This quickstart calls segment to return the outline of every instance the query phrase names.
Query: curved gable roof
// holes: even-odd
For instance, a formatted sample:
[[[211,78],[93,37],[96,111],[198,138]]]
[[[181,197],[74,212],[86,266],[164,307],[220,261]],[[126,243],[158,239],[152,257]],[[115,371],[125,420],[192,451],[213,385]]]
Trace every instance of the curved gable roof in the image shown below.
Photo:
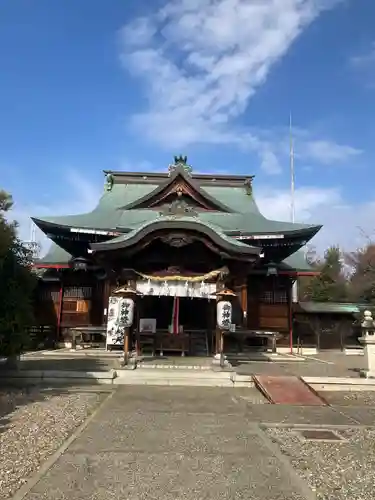
[[[140,198],[120,208],[124,210],[130,210],[138,207],[147,208],[143,206],[146,202],[151,202],[152,199],[159,196],[171,186],[180,178],[212,206],[212,207],[224,212],[231,212],[232,210],[226,205],[216,198],[210,195],[208,191],[201,188],[199,184],[193,179],[193,177],[187,174],[183,167],[178,166],[166,180],[158,185],[153,191],[147,193]]]
[[[237,254],[258,256],[261,252],[261,248],[248,245],[228,236],[222,232],[220,228],[192,217],[181,217],[177,218],[173,217],[164,216],[155,221],[148,222],[128,233],[117,237],[102,243],[92,243],[90,246],[93,251],[107,251],[116,250],[129,247],[141,241],[147,235],[156,231],[164,229],[171,230],[182,230],[195,231],[206,236],[219,246]]]

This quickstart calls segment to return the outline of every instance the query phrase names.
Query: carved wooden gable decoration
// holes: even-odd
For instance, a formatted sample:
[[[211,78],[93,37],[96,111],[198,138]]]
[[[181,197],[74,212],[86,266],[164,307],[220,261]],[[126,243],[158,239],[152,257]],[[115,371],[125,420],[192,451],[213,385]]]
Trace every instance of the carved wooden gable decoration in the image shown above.
[[[149,201],[148,208],[156,208],[166,204],[168,204],[178,201],[184,201],[186,205],[189,205],[197,209],[210,210],[217,210],[218,208],[211,203],[198,191],[190,184],[185,181],[181,176],[177,175],[175,179],[160,192],[155,194],[155,196]]]
[[[175,163],[168,167],[169,176],[165,182],[161,184],[153,191],[126,208],[143,208],[158,209],[178,202],[190,207],[197,211],[216,211],[229,212],[229,209],[217,200],[212,197],[206,192],[200,188],[199,184],[191,176],[192,168],[186,163],[187,157],[175,157]]]

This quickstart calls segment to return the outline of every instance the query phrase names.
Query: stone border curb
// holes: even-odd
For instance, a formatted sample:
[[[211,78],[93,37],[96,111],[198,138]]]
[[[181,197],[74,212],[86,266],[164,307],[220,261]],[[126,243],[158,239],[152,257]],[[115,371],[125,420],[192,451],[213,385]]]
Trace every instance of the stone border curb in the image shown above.
[[[354,378],[346,377],[309,377],[301,376],[302,380],[315,391],[375,391],[375,379]]]
[[[0,372],[0,385],[5,385],[15,383],[35,384],[59,382],[73,382],[107,384],[112,384],[117,375],[116,370],[112,369],[108,371],[81,371],[59,370],[5,370]]]

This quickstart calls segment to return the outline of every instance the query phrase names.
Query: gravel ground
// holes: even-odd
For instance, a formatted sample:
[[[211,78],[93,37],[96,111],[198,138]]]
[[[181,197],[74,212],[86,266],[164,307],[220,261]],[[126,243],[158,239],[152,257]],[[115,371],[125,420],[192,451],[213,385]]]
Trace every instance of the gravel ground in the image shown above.
[[[363,429],[350,429],[335,431],[347,441],[333,442],[306,441],[298,435],[298,431],[290,429],[270,428],[266,432],[272,439],[276,440],[282,451],[288,458],[301,477],[307,481],[311,487],[316,489],[317,500],[369,500],[374,498],[375,484],[374,470],[375,466],[375,430]]]
[[[346,392],[338,391],[322,391],[319,393],[330,405],[347,406],[368,406],[375,407],[375,391],[350,391]]]
[[[58,394],[40,389],[33,389],[28,391],[16,390],[0,390],[0,498],[5,500],[14,494],[27,480],[29,475],[37,471],[44,460],[60,447],[73,431],[78,426],[89,416],[106,395],[105,393],[85,392],[66,392]]]

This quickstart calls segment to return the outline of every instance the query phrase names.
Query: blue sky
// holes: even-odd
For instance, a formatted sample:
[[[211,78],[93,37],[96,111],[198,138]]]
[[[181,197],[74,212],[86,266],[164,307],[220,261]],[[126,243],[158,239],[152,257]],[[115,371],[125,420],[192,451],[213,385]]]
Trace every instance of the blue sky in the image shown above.
[[[374,150],[375,124],[375,2],[371,0],[189,0],[152,1],[98,0],[2,0],[0,7],[0,57],[2,68],[0,82],[0,186],[11,192],[15,200],[14,216],[20,221],[21,236],[28,238],[30,231],[29,216],[83,212],[93,208],[103,188],[103,169],[165,170],[174,154],[186,154],[195,171],[255,174],[254,191],[259,205],[268,217],[287,220],[290,214],[288,140],[289,113],[292,112],[295,148],[297,220],[324,224],[324,229],[314,242],[319,248],[338,243],[348,249],[358,246],[365,236],[372,237],[375,229]]]

